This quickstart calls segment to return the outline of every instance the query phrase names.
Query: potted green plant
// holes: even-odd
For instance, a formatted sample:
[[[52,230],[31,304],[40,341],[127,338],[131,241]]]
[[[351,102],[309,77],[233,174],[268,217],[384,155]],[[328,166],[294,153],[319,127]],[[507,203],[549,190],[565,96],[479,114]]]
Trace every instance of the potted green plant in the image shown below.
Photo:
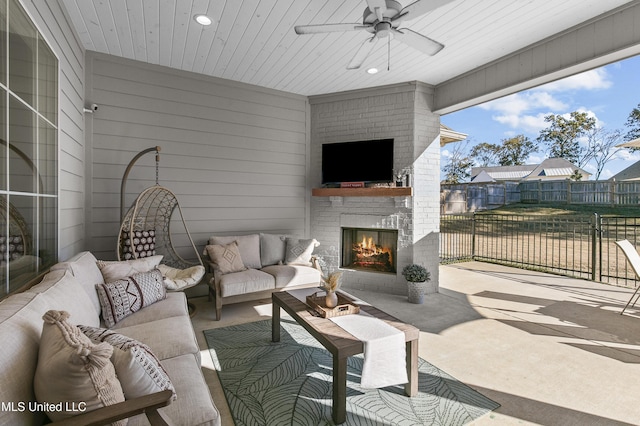
[[[424,295],[426,291],[426,282],[430,281],[430,273],[424,266],[417,264],[410,264],[403,267],[402,274],[407,281],[408,289],[408,301],[411,303],[422,304],[424,301]]]

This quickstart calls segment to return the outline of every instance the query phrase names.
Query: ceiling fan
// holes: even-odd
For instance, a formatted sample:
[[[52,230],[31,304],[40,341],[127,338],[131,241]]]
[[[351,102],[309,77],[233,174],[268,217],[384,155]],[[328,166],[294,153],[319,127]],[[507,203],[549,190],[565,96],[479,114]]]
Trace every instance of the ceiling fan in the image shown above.
[[[362,23],[345,23],[295,26],[295,32],[300,35],[305,34],[311,34],[365,30],[374,35],[363,42],[348,65],[346,69],[359,69],[379,39],[386,38],[390,39],[390,35],[402,42],[428,55],[434,55],[444,48],[444,45],[423,35],[406,28],[397,28],[403,19],[414,19],[451,1],[452,0],[418,0],[403,8],[399,2],[394,0],[366,0],[368,6],[364,10]]]

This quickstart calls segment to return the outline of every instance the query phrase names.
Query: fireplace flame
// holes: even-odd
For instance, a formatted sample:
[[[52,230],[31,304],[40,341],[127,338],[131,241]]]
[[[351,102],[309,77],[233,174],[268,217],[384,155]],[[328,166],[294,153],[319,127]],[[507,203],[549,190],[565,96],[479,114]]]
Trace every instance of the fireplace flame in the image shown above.
[[[393,262],[392,255],[393,257],[392,248],[381,246],[375,244],[372,237],[363,236],[361,243],[354,244],[354,249],[356,256],[356,261],[360,263],[374,263],[378,262],[381,255],[384,256],[384,260],[390,264]]]

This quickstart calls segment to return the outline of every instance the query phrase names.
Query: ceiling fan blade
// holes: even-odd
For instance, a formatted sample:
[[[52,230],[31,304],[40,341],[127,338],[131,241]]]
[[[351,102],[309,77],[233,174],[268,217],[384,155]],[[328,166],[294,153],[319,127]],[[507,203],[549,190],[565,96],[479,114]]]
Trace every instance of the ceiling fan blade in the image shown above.
[[[411,20],[438,8],[446,4],[451,2],[453,0],[419,0],[408,5],[402,9],[398,16],[402,16],[403,19],[407,20]]]
[[[302,25],[294,27],[295,32],[300,35],[305,34],[315,34],[322,33],[339,32],[343,32],[359,30],[368,28],[368,26],[359,23],[355,23],[349,24],[337,23],[339,24],[330,24],[308,25]]]
[[[434,55],[444,48],[444,45],[423,35],[406,28],[400,29],[392,29],[391,30],[396,38],[400,41],[420,51],[429,55]]]
[[[363,64],[365,60],[368,56],[377,42],[378,37],[374,36],[370,38],[365,40],[361,45],[356,53],[348,65],[346,69],[358,69]]]
[[[383,15],[387,8],[386,5],[386,1],[384,0],[367,0],[368,9],[375,13],[376,16],[379,21],[383,21]]]

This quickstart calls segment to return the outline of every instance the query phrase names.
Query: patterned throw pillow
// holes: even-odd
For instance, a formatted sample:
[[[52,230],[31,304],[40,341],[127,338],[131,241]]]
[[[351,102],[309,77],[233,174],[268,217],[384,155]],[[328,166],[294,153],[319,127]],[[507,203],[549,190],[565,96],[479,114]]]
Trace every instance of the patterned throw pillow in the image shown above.
[[[124,401],[124,396],[113,365],[109,359],[114,349],[107,343],[95,344],[81,332],[78,327],[68,322],[69,312],[50,310],[43,317],[44,322],[40,342],[37,366],[34,378],[34,389],[37,400],[42,403],[47,402],[54,410],[46,412],[51,421],[59,421],[80,413],[76,411],[66,411],[86,403],[86,410],[90,411]],[[64,410],[60,411],[56,409],[56,404],[65,402],[62,406]],[[124,420],[115,424],[124,425],[128,422]]]
[[[310,266],[312,265],[311,258],[314,248],[320,245],[316,239],[304,239],[286,238],[286,251],[285,264],[292,264]]]
[[[176,398],[175,390],[167,373],[156,356],[152,352],[148,346],[131,338],[107,329],[80,325],[77,327],[94,343],[106,342],[114,348],[111,360],[115,367],[116,373],[120,381],[126,399],[131,399],[157,392],[164,390],[172,390],[174,401]]]
[[[246,270],[239,251],[237,242],[233,242],[225,245],[207,245],[206,250],[215,267],[221,274],[225,274],[242,271]]]
[[[136,258],[140,258],[149,257],[155,255],[156,233],[152,228],[151,230],[135,231],[131,232],[127,231],[122,231],[122,252],[124,260],[130,260]]]
[[[147,306],[166,298],[166,291],[164,286],[162,273],[156,268],[151,271],[136,274],[132,276],[103,284],[97,284],[96,287],[102,310],[102,315],[107,327],[113,327],[117,322]]]

